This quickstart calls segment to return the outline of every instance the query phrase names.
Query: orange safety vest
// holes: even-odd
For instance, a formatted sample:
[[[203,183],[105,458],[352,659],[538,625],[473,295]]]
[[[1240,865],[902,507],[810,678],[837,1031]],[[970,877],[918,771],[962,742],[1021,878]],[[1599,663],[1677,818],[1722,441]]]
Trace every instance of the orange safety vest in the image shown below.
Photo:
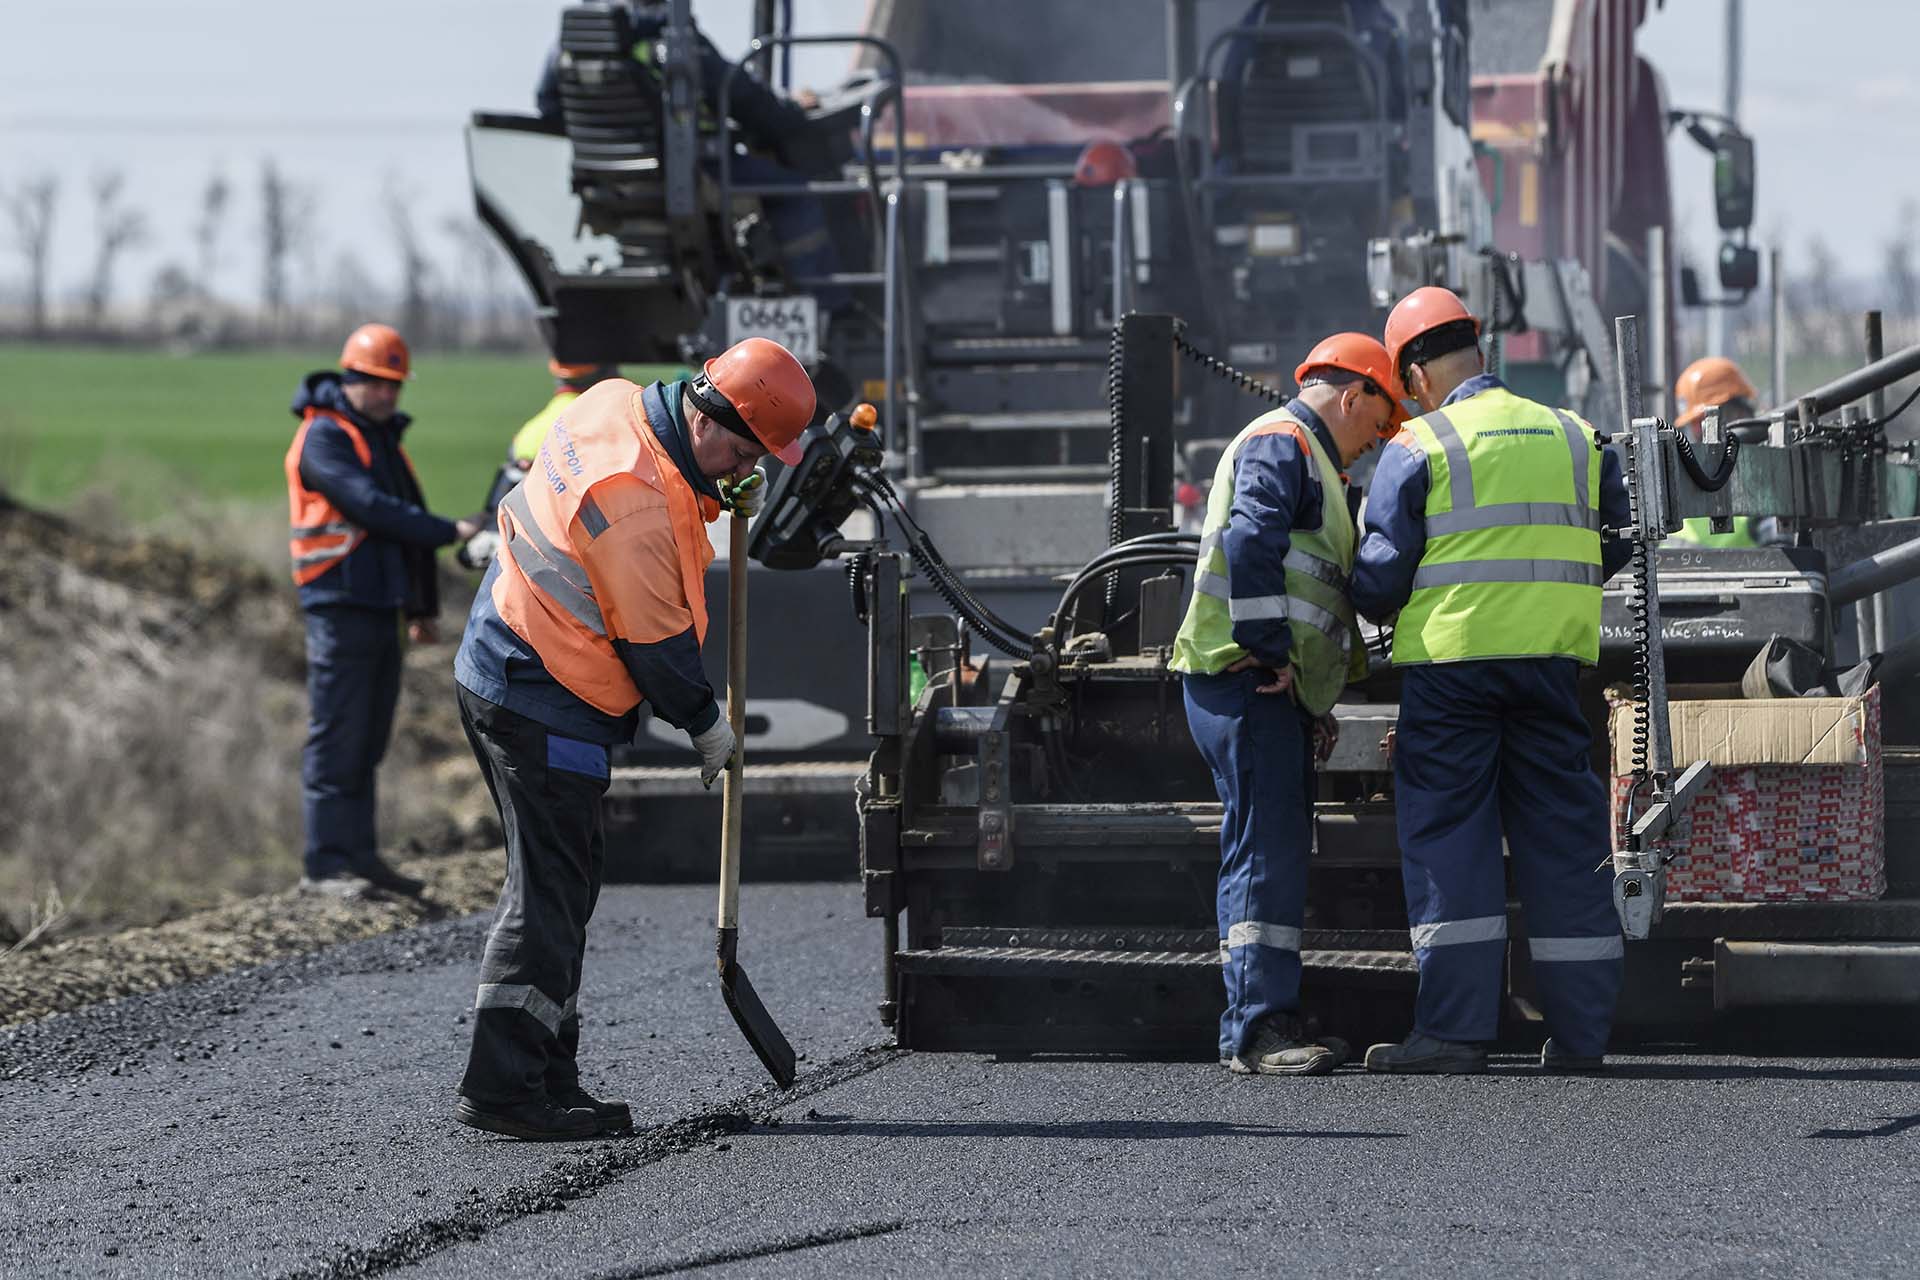
[[[705,573],[715,555],[704,526],[720,514],[718,503],[695,492],[656,436],[642,401],[644,392],[629,380],[607,379],[581,395],[551,425],[527,477],[500,502],[498,515],[502,546],[492,600],[503,621],[538,654],[550,675],[585,702],[610,715],[625,715],[644,697],[614,648],[613,640],[653,643],[665,637],[646,633],[647,619],[621,618],[610,626],[601,604],[619,594],[588,570],[588,550],[616,522],[644,522],[649,534],[670,533],[677,561],[664,567],[658,558],[620,567],[622,572],[678,576],[679,581],[650,582],[644,595],[666,600],[684,599],[697,639],[704,642],[708,622],[704,591]],[[639,504],[626,497],[610,514],[593,492],[597,484],[625,473],[653,491]],[[633,538],[637,527],[628,523],[616,536]],[[603,494],[612,502],[618,491],[609,488]]]
[[[327,496],[305,487],[299,468],[307,433],[316,418],[324,417],[340,427],[350,440],[362,466],[372,469],[371,451],[359,428],[345,416],[325,409],[307,408],[284,460],[290,506],[290,546],[294,582],[300,586],[312,582],[349,556],[367,536],[365,531],[350,523]],[[411,474],[414,469],[403,448],[401,458]]]

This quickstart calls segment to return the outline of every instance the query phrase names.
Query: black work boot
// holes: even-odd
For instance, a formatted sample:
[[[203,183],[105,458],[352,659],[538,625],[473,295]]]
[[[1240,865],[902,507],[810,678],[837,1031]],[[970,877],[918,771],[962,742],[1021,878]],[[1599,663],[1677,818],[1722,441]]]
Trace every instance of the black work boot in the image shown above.
[[[388,864],[376,854],[353,869],[354,873],[378,889],[410,897],[418,897],[425,889],[425,882],[400,872]]]
[[[484,1105],[462,1095],[454,1117],[463,1124],[489,1132],[529,1141],[561,1141],[590,1139],[602,1134],[602,1122],[592,1111],[582,1108],[561,1106],[544,1097],[508,1106]]]
[[[1555,1039],[1549,1037],[1542,1046],[1539,1063],[1543,1071],[1552,1074],[1602,1074],[1607,1070],[1604,1055],[1577,1055],[1569,1053],[1560,1047]]]
[[[1331,1072],[1338,1064],[1338,1058],[1332,1046],[1309,1038],[1303,1021],[1294,1014],[1275,1014],[1261,1019],[1249,1048],[1230,1059],[1230,1069],[1237,1074],[1322,1075]]]
[[[1396,1044],[1377,1044],[1368,1049],[1364,1067],[1370,1072],[1396,1074],[1434,1074],[1457,1075],[1485,1073],[1487,1066],[1486,1050],[1481,1044],[1445,1041],[1415,1030],[1404,1042]]]
[[[571,1109],[584,1109],[593,1113],[600,1123],[602,1132],[614,1133],[629,1132],[632,1128],[631,1110],[624,1099],[596,1099],[577,1084],[565,1089],[550,1088],[550,1096],[555,1105]]]

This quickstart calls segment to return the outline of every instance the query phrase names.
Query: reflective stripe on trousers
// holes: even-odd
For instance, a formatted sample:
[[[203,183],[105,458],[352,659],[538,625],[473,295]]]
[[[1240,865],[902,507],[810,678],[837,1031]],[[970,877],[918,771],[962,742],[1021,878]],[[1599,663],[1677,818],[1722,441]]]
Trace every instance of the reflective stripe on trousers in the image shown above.
[[[1529,940],[1531,958],[1537,963],[1562,963],[1619,959],[1624,957],[1624,940],[1618,933],[1599,937],[1537,937]]]
[[[1416,951],[1432,948],[1500,940],[1507,938],[1507,921],[1504,915],[1413,925],[1410,930],[1411,946]]]
[[[557,1034],[563,1015],[563,1007],[530,985],[516,984],[485,983],[478,986],[474,1009],[521,1009],[531,1015],[551,1032]]]
[[[1255,921],[1238,921],[1228,928],[1226,945],[1228,949],[1249,945],[1259,945],[1298,953],[1301,945],[1302,931],[1298,927]]]

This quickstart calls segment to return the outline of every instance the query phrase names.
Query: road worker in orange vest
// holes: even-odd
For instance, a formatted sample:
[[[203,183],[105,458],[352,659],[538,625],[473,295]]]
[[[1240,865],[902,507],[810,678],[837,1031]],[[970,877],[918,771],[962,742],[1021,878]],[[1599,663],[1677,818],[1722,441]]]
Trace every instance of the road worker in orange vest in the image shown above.
[[[724,769],[738,747],[700,662],[708,621],[704,576],[714,554],[705,527],[725,509],[750,517],[765,493],[757,462],[770,452],[791,466],[815,411],[816,392],[801,362],[776,342],[753,337],[726,350],[689,380],[640,386],[620,377],[599,382],[562,410],[538,446],[528,476],[498,504],[500,549],[476,596],[454,667],[463,724],[500,810],[507,848],[508,874],[481,965],[472,1047],[455,1117],[469,1126],[524,1139],[577,1139],[631,1128],[627,1105],[593,1098],[580,1084],[578,1000],[587,926],[598,894],[605,847],[598,804],[610,781],[610,747],[633,738],[641,715],[650,714],[688,733],[708,784]]]
[[[354,330],[342,348],[339,371],[319,371],[305,378],[290,407],[300,423],[284,461],[290,508],[292,568],[306,622],[310,724],[302,765],[305,840],[303,890],[356,899],[376,889],[417,895],[422,882],[394,871],[378,855],[375,825],[375,773],[389,736],[399,691],[403,629],[417,642],[431,642],[438,609],[434,549],[470,537],[481,528],[477,519],[447,520],[428,511],[415,473],[399,442],[411,419],[396,410],[402,387],[411,376],[408,346],[394,329],[374,322]]]

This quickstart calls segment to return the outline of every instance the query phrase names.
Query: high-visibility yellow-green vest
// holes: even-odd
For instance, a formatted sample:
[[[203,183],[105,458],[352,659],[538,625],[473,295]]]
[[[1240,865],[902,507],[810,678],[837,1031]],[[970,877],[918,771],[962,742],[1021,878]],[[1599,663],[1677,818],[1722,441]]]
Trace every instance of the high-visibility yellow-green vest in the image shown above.
[[[1183,673],[1216,674],[1248,654],[1231,636],[1235,618],[1283,618],[1288,622],[1295,695],[1312,715],[1327,713],[1349,681],[1365,677],[1368,662],[1346,586],[1355,554],[1356,533],[1344,496],[1344,479],[1313,433],[1282,408],[1254,420],[1228,445],[1217,465],[1202,532],[1193,593],[1169,666]],[[1232,599],[1231,568],[1224,550],[1224,534],[1232,514],[1236,456],[1248,439],[1278,432],[1292,434],[1311,457],[1321,485],[1321,519],[1318,527],[1289,529],[1289,549],[1284,560],[1285,596]]]
[[[1393,656],[1396,665],[1519,657],[1568,656],[1590,665],[1597,662],[1603,577],[1598,498],[1602,456],[1592,428],[1569,412],[1535,403],[1497,386],[1408,422],[1398,443],[1410,441],[1425,452],[1430,482],[1425,511],[1426,547],[1413,579],[1411,596],[1395,622]]]
[[[1752,531],[1751,517],[1733,517],[1731,531],[1723,534],[1713,533],[1711,517],[1686,518],[1681,529],[1670,535],[1666,541],[1708,547],[1735,548],[1754,548],[1759,545]]]
[[[547,404],[518,430],[510,445],[509,457],[513,459],[531,459],[536,456],[547,432],[566,406],[579,398],[580,392],[568,388],[557,392]]]

